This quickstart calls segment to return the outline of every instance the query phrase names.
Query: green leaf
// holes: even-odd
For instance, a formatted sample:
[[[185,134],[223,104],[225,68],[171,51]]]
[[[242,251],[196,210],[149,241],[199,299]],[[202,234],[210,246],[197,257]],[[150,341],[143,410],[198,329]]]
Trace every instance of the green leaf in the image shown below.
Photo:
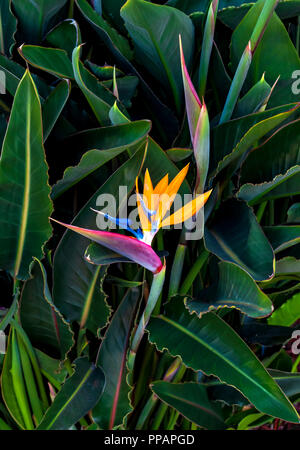
[[[268,133],[277,127],[297,111],[300,105],[292,104],[249,115],[220,125],[214,129],[213,137],[214,147],[212,152],[213,158],[210,170],[212,176],[214,176],[230,164],[233,163],[237,164],[243,157],[247,151],[257,144],[258,140],[262,138]]]
[[[272,226],[268,227],[264,227],[264,232],[269,240],[273,248],[275,253],[279,252],[299,243],[300,241],[300,226]]]
[[[247,80],[249,88],[258,82],[264,72],[266,72],[266,80],[272,85],[280,75],[280,79],[270,100],[270,104],[274,106],[285,103],[292,102],[296,100],[291,88],[293,81],[291,76],[294,70],[300,70],[300,59],[284,25],[275,13],[274,13],[269,22],[260,43],[258,45],[253,57]],[[265,2],[260,0],[252,7],[234,31],[232,36],[231,45],[231,62],[234,69],[236,67],[244,49],[248,42]],[[276,47],[274,44],[274,36],[276,36]],[[279,89],[284,85],[284,90]]]
[[[217,405],[213,404],[208,398],[205,388],[201,384],[191,382],[178,384],[161,381],[156,381],[150,386],[153,391],[161,400],[177,410],[180,413],[189,420],[199,426],[211,430],[216,430],[225,429],[225,425],[221,408]]]
[[[9,57],[12,53],[13,47],[15,43],[14,35],[16,31],[17,25],[17,21],[11,10],[11,2],[8,0],[0,2],[0,53],[4,54]]]
[[[0,267],[9,271],[16,279],[27,279],[29,275],[29,265],[32,261],[32,257],[41,258],[43,245],[51,235],[51,227],[49,223],[49,217],[52,211],[52,206],[49,196],[50,190],[47,173],[48,168],[45,159],[42,136],[42,124],[40,103],[37,91],[30,74],[27,69],[19,85],[15,96],[7,131],[3,145],[0,166],[0,207],[1,211],[0,226]]]
[[[260,281],[272,278],[274,271],[274,256],[272,248],[265,236],[252,210],[246,203],[234,199],[230,199],[222,203],[214,216],[212,221],[207,225],[205,233],[205,245],[208,250],[213,253],[221,259],[225,261],[233,262],[250,274],[254,279]]]
[[[168,156],[171,160],[172,161],[176,163],[184,160],[192,155],[193,151],[194,150],[182,148],[172,148],[166,151],[166,152]]]
[[[114,263],[124,262],[128,262],[133,263],[130,259],[123,256],[117,253],[94,242],[92,242],[87,248],[84,255],[85,258],[89,263],[97,265],[106,265]]]
[[[298,416],[294,408],[256,357],[239,336],[223,320],[213,313],[207,313],[200,319],[195,315],[190,315],[180,300],[176,299],[167,304],[166,315],[162,315],[152,318],[147,328],[150,334],[149,338],[151,342],[155,344],[159,350],[168,349],[172,356],[180,356],[184,364],[196,370],[201,370],[207,375],[215,375],[222,381],[234,386],[241,391],[258,410],[267,414],[293,422],[299,422]]]
[[[300,293],[293,296],[279,307],[279,308],[274,311],[272,315],[268,319],[268,323],[271,325],[292,326],[300,317]]]
[[[89,241],[85,238],[78,235],[68,229],[65,233],[55,253],[54,260],[54,283],[53,298],[55,303],[68,320],[72,321],[76,320],[80,322],[86,301],[98,267],[89,263],[84,260],[83,256]],[[127,186],[129,195],[130,191],[134,188],[135,178],[140,172],[144,157],[144,149],[140,149],[135,155],[119,168],[94,194],[81,210],[72,223],[77,226],[96,228],[96,218],[95,213],[90,210],[91,207],[95,208],[98,196],[102,194],[113,194],[118,201],[118,196],[119,186]],[[125,201],[124,197],[119,201]],[[118,208],[122,205],[117,204]],[[64,276],[60,276],[63,272]]]
[[[35,0],[34,4],[31,0],[12,0],[12,4],[18,20],[19,25],[18,26],[22,35],[23,42],[28,41],[26,42],[36,43],[40,42],[43,38],[48,30],[53,27],[58,18],[59,13],[66,4],[68,0]]]
[[[161,101],[145,81],[141,75],[131,63],[130,60],[132,56],[131,50],[129,54],[116,44],[115,37],[107,27],[101,18],[92,8],[86,0],[75,0],[77,6],[82,14],[111,53],[112,53],[118,64],[118,68],[127,73],[135,75],[139,78],[140,86],[143,96],[140,97],[141,102],[141,106],[147,109],[151,115],[150,117],[153,122],[166,142],[168,142],[171,136],[175,138],[178,131],[178,122],[173,112],[167,107]]]
[[[299,276],[300,274],[300,260],[289,256],[276,261],[275,273],[276,271],[276,276],[285,275],[295,275]]]
[[[81,35],[78,23],[73,19],[67,19],[59,24],[48,33],[45,40],[48,45],[49,43],[51,47],[63,49],[67,52],[68,56],[71,61],[73,49],[82,43]]]
[[[22,325],[30,340],[33,345],[41,350],[48,349],[49,354],[62,360],[66,358],[67,354],[74,345],[73,333],[70,327],[61,314],[53,304],[47,281],[47,277],[45,269],[40,261],[36,260],[31,269],[31,278],[27,280],[23,288],[20,303],[20,307],[19,312]]]
[[[55,48],[44,47],[32,45],[22,45],[19,49],[20,55],[29,63],[36,68],[41,69],[54,75],[60,78],[74,79],[74,75],[73,71],[72,64],[68,56],[66,51],[61,49]]]
[[[128,0],[121,10],[121,16],[125,22],[125,25],[135,45],[135,54],[137,61],[141,64],[166,88],[172,92],[178,113],[181,107],[183,87],[179,62],[180,60],[178,41],[178,35],[181,35],[187,67],[190,66],[194,43],[194,28],[190,18],[180,11],[170,7],[162,5],[158,5],[142,0]],[[148,20],[151,16],[151,22]]]
[[[106,35],[106,39],[108,38],[114,47],[123,55],[130,60],[132,57],[132,51],[128,42],[125,37],[122,36],[101,17],[89,4],[86,0],[75,0],[78,7],[82,13],[87,19],[98,27],[101,31],[101,35]]]
[[[300,223],[300,203],[295,203],[288,209],[287,214],[287,223]]]
[[[59,389],[64,382],[67,375],[67,369],[63,366],[61,368],[61,361],[57,359],[51,357],[45,353],[35,348],[35,352],[37,357],[41,372],[46,379],[55,387]]]
[[[72,61],[75,79],[78,85],[82,91],[86,98],[97,119],[101,125],[109,124],[109,112],[111,107],[114,102],[114,99],[111,100],[111,103],[107,103],[106,98],[105,100],[99,96],[94,92],[86,85],[81,73],[79,57],[80,53],[81,46],[74,49],[72,56]]]
[[[150,132],[151,126],[150,121],[137,121],[126,124],[109,127],[104,127],[92,130],[85,131],[80,133],[82,140],[87,147],[90,145],[95,148],[84,153],[78,165],[70,167],[65,170],[63,178],[56,183],[52,189],[52,198],[57,198],[68,189],[108,162],[127,150],[136,148],[144,142],[148,133]],[[89,135],[89,141],[84,137],[88,138]]]
[[[300,193],[300,164],[291,168],[281,175],[277,175],[272,181],[259,184],[254,184],[248,183],[243,185],[238,192],[237,197],[253,205],[264,202],[268,200],[274,200],[274,199],[292,196]]]
[[[258,287],[252,278],[241,268],[234,264],[226,262],[220,262],[218,265],[219,273],[219,277],[210,287],[199,292],[196,298],[185,297],[185,303],[191,313],[195,313],[200,317],[205,313],[213,309],[218,309],[223,307],[236,308],[245,314],[253,318],[264,317],[271,314],[273,310],[272,302]]]
[[[40,430],[64,430],[68,429],[77,422],[92,409],[99,399],[103,391],[105,380],[104,374],[102,370],[90,363],[86,357],[75,360],[75,369],[74,373],[65,383],[56,396],[53,403],[47,411],[43,419],[38,428]]]
[[[300,393],[300,375],[299,373],[295,373],[285,372],[273,369],[269,369],[268,371],[282,389],[286,396],[291,397]]]
[[[277,176],[285,173],[293,167],[300,164],[300,120],[298,119],[290,123],[284,125],[277,130],[261,145],[256,148],[250,153],[242,166],[240,184],[249,183],[257,184],[271,181]],[[285,149],[284,153],[281,148]]]
[[[137,77],[135,76],[124,76],[126,77],[121,77],[117,78],[117,85],[119,97],[120,102],[127,108],[131,108],[132,104],[131,100],[135,93],[139,81]],[[113,79],[109,80],[106,80],[102,82],[103,85],[112,91],[113,89]]]
[[[263,107],[264,107],[271,93],[271,86],[265,81],[264,74],[261,79],[245,94],[237,104],[233,114],[233,118],[242,117],[259,111]]]
[[[32,420],[31,412],[28,400],[22,369],[20,354],[15,330],[13,328],[10,332],[8,341],[7,350],[4,361],[2,372],[1,381],[2,397],[9,412],[17,424],[23,429],[33,429],[34,427]]]
[[[69,80],[62,80],[53,90],[50,95],[46,99],[42,107],[43,121],[43,137],[45,142],[51,132],[57,121],[69,97],[71,87]]]
[[[129,340],[136,311],[141,294],[139,288],[135,287],[128,290],[113,317],[100,346],[96,364],[101,367],[106,375],[106,383],[103,394],[100,400],[94,408],[92,413],[94,421],[103,429],[113,429],[114,427],[122,424],[125,417],[132,409],[129,398],[130,387],[127,382],[128,370],[126,366],[127,355]]]

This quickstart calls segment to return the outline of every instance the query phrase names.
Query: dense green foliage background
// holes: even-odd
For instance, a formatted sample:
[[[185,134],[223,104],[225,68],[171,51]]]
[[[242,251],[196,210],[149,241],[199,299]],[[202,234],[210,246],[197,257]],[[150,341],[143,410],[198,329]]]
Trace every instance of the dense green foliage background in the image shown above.
[[[0,429],[206,429],[299,428],[296,409],[300,401],[299,348],[295,345],[300,316],[300,119],[298,81],[300,74],[300,1],[244,1],[174,0],[155,2],[140,0],[2,0],[0,4],[0,69],[6,92],[0,96],[0,293],[0,328],[7,336],[6,354],[0,354],[1,387],[0,402]],[[91,211],[99,194],[113,194],[122,204],[127,198],[119,198],[119,186],[127,186],[129,196],[135,188],[135,179],[148,169],[155,184],[167,173],[172,179],[187,162],[192,163],[180,194],[194,191],[198,164],[209,165],[203,189],[214,189],[205,207],[205,227],[203,239],[183,242],[180,230],[160,230],[152,247],[166,255],[166,282],[143,337],[133,367],[126,364],[132,337],[146,304],[153,275],[136,264],[110,260],[101,246],[49,222],[49,217],[86,228],[95,228],[95,215]],[[210,122],[209,162],[192,147],[186,112],[189,107],[185,99],[178,39],[180,33],[187,69],[198,92],[204,97]],[[276,6],[257,37],[252,36],[266,4]],[[206,55],[209,61],[207,80],[199,60]],[[244,51],[249,41],[252,45],[245,57]]]

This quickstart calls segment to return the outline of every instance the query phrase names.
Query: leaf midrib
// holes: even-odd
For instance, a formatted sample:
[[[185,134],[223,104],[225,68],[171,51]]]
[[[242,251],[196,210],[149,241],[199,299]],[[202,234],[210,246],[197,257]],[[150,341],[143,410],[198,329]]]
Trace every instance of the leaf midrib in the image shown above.
[[[27,117],[26,130],[25,160],[25,170],[24,191],[22,205],[19,239],[18,241],[14,273],[14,278],[16,278],[18,274],[20,268],[22,256],[24,248],[26,233],[28,219],[29,207],[30,185],[31,159],[30,147],[31,129],[31,118],[30,114],[31,106],[31,101],[30,96],[27,96],[26,103],[26,113]]]
[[[170,319],[165,316],[159,315],[158,318],[170,324],[184,333],[197,341],[203,346],[216,355],[222,360],[222,359],[239,373],[245,378],[255,385],[261,390],[263,390],[270,398],[270,396],[277,401],[279,400],[271,394],[268,390],[267,390],[260,384],[246,373],[241,370],[240,368],[235,366],[229,359],[225,358],[223,354],[221,354],[212,347],[208,345],[196,335],[189,330],[178,323]],[[269,374],[266,372],[267,376]]]

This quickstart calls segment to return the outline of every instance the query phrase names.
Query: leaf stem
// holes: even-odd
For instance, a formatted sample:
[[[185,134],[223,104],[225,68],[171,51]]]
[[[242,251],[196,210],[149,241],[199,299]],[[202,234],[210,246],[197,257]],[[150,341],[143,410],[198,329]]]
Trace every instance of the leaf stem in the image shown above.
[[[179,291],[179,294],[184,295],[188,292],[198,274],[207,260],[209,255],[209,251],[203,250],[191,268],[182,285]]]
[[[165,276],[166,267],[165,264],[160,271],[154,275],[148,299],[145,309],[142,314],[137,328],[133,336],[131,347],[128,358],[128,368],[131,372],[133,370],[136,354],[140,343],[142,339],[147,325],[150,319],[151,315],[160,296],[163,287]]]

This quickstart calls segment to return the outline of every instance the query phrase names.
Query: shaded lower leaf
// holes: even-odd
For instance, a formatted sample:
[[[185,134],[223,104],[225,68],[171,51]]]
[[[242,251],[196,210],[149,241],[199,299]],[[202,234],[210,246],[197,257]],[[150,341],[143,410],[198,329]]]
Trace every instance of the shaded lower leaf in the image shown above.
[[[70,92],[71,87],[69,80],[62,80],[53,90],[49,96],[46,99],[43,105],[42,111],[43,119],[43,138],[45,142],[51,132],[63,109],[68,99]]]
[[[156,381],[151,386],[152,391],[164,402],[174,408],[190,421],[201,427],[211,430],[216,430],[225,429],[225,423],[222,415],[222,411],[220,407],[210,402],[207,395],[206,390],[201,384],[195,383],[182,383],[178,384],[161,381]]]
[[[235,263],[250,274],[256,280],[262,281],[271,278],[274,273],[274,256],[272,248],[259,225],[251,208],[244,202],[239,201],[235,199],[230,199],[222,203],[222,204],[214,216],[212,222],[208,223],[205,233],[205,245],[207,249],[223,260]]]
[[[273,312],[272,316],[268,318],[268,323],[272,325],[290,326],[294,324],[300,317],[300,293],[294,295],[277,309]]]
[[[20,302],[20,317],[22,325],[28,336],[32,344],[41,350],[46,349],[54,356],[64,360],[67,354],[74,344],[73,333],[69,325],[55,306],[52,301],[51,294],[48,286],[45,268],[39,260],[36,260],[31,270],[31,277],[25,284],[22,291]]]
[[[289,169],[286,173],[278,175],[270,182],[264,182],[260,184],[252,184],[248,183],[243,185],[240,189],[237,195],[237,197],[246,201],[251,205],[254,205],[269,200],[286,197],[294,195],[298,195],[300,192],[300,166],[298,165]]]
[[[213,309],[223,308],[221,307],[237,308],[243,313],[251,317],[263,317],[271,314],[273,310],[272,302],[258,287],[249,274],[235,264],[224,262],[218,263],[219,277],[212,286],[199,292],[197,298],[185,297],[185,303],[188,309],[192,313],[196,313],[200,317],[205,313]]]
[[[136,287],[129,289],[114,315],[104,337],[104,339],[100,347],[96,364],[103,369],[106,376],[106,385],[102,396],[100,400],[93,410],[93,417],[96,423],[103,429],[112,429],[116,426],[121,425],[125,417],[132,409],[129,398],[130,387],[127,382],[128,370],[126,366],[128,345],[136,310],[140,296],[140,289]]]
[[[273,248],[275,253],[279,252],[299,243],[300,243],[300,226],[268,226],[264,227],[264,231],[271,244]]]
[[[162,315],[152,318],[147,328],[150,334],[149,339],[161,350],[166,349],[174,356],[180,356],[184,364],[196,370],[200,370],[209,375],[214,375],[224,382],[234,386],[242,392],[256,408],[265,413],[292,422],[298,422],[298,416],[293,406],[284,395],[251,350],[226,322],[213,313],[207,313],[200,319],[194,315],[190,315],[185,309],[180,299],[176,299],[167,304],[166,315]]]
[[[53,403],[47,411],[38,428],[40,430],[64,430],[68,429],[77,422],[92,409],[99,399],[103,391],[105,383],[105,379],[103,371],[98,367],[89,362],[87,358],[83,357],[75,360],[75,370],[73,375],[67,379],[63,386],[56,396]]]

